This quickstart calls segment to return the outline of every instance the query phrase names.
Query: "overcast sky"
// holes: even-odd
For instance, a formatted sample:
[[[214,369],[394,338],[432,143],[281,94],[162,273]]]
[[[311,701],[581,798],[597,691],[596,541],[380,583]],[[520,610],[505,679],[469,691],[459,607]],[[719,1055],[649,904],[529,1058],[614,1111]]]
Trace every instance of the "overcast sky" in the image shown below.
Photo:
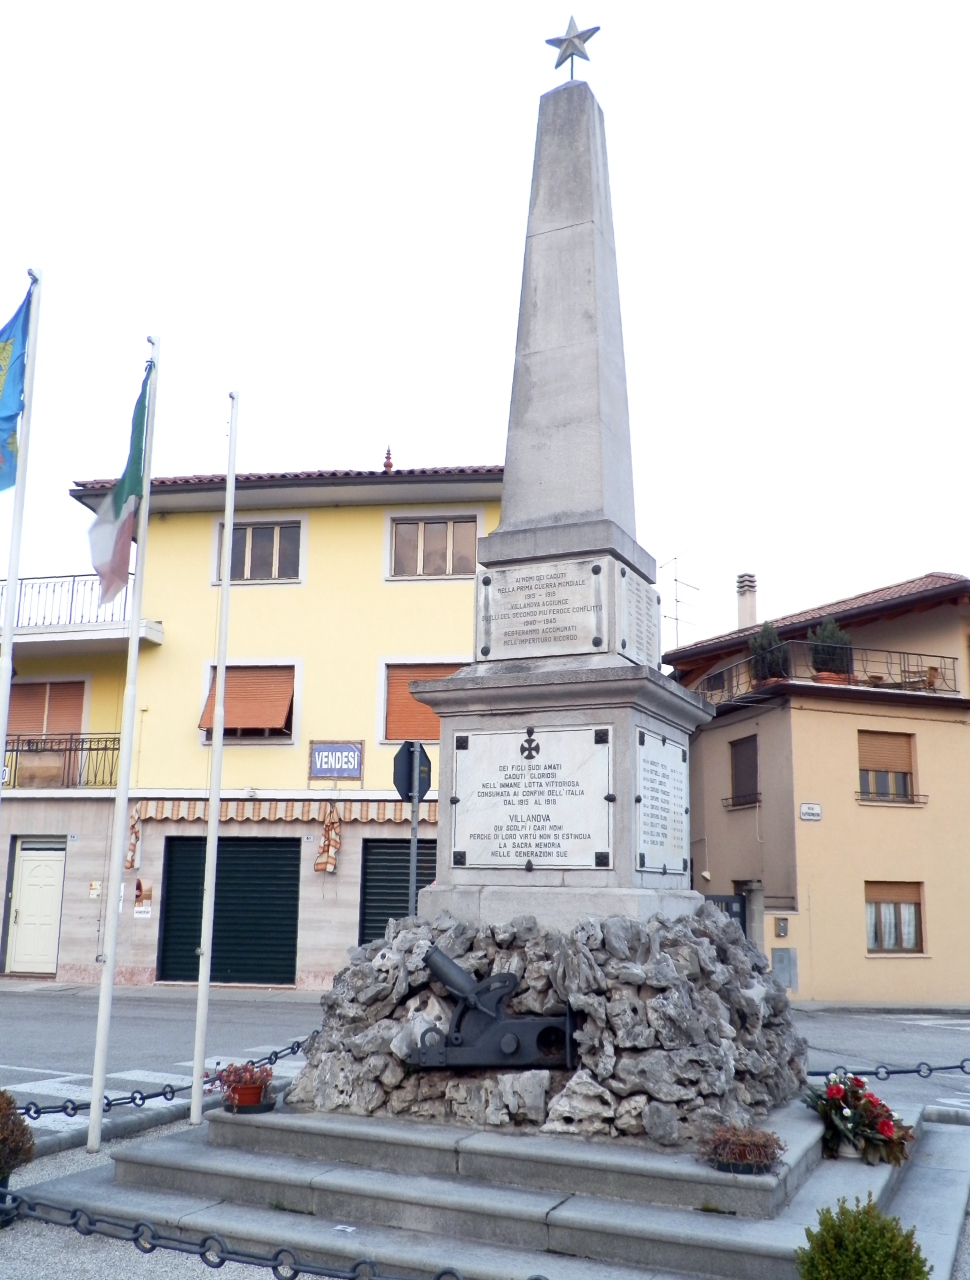
[[[75,3],[5,6],[0,68],[5,106],[3,200],[0,204],[0,322],[14,311],[26,289],[28,265],[45,271],[22,574],[88,572],[87,513],[66,497],[75,478],[117,476],[151,331],[162,338],[154,471],[157,475],[225,470],[228,390],[240,389],[240,470],[379,468],[388,444],[399,467],[502,462],[506,432],[538,96],[569,75],[543,40],[566,31],[568,5],[355,3]],[[579,26],[602,25],[580,67],[606,112],[641,542],[661,563],[677,557],[683,589],[681,644],[736,625],[734,580],[740,570],[758,574],[760,617],[770,617],[934,569],[970,572],[965,491],[970,353],[970,5],[604,1],[574,11]],[[3,566],[13,491],[0,494]],[[672,564],[661,573],[666,612],[673,613]]]

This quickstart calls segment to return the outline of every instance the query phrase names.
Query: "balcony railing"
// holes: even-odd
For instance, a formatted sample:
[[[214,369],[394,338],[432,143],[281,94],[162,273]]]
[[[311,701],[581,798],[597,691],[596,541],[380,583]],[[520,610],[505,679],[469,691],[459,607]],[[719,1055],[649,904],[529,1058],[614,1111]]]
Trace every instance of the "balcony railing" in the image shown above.
[[[27,578],[19,580],[16,627],[21,628],[37,628],[79,625],[95,623],[123,623],[130,619],[130,602],[133,586],[133,575],[129,575],[128,585],[107,607],[100,607],[100,580],[96,574],[60,577],[38,578]],[[0,615],[4,606],[6,585],[4,581],[0,586]]]
[[[120,734],[99,735],[20,735],[7,737],[2,786],[13,788],[87,788],[116,786],[117,778]]]
[[[694,689],[714,705],[742,701],[760,701],[771,695],[779,685],[791,682],[858,686],[899,691],[958,695],[955,657],[842,646],[826,646],[823,654],[811,641],[788,641],[707,676]]]

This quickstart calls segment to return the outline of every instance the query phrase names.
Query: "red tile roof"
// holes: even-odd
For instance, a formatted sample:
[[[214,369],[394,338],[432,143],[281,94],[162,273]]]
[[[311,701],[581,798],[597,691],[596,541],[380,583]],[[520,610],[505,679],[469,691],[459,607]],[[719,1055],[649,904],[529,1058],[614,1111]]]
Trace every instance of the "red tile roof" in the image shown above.
[[[336,480],[397,480],[405,478],[434,477],[486,476],[502,477],[504,469],[501,465],[418,468],[369,471],[359,470],[341,470],[264,473],[238,473],[235,480],[238,486],[255,486],[281,484],[324,484]],[[212,474],[152,478],[152,489],[207,487],[225,485],[225,475]],[[108,490],[117,482],[117,478],[80,481],[75,481],[75,491],[87,492]]]
[[[964,575],[944,572],[932,572],[922,576],[771,620],[782,638],[792,638],[805,633],[810,626],[828,617],[844,622],[861,622],[885,613],[887,605],[905,606],[944,600],[959,594],[970,594],[970,579]],[[747,640],[757,633],[763,623],[731,632],[670,651],[664,655],[664,661],[675,666],[690,666],[697,660],[736,650],[747,650]]]

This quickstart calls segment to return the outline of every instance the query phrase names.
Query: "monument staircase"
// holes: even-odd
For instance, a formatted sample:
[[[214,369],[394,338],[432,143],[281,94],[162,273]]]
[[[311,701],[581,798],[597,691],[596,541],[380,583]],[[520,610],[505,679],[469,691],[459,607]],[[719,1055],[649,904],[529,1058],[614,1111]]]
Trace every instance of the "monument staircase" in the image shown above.
[[[363,1257],[384,1270],[427,1279],[450,1266],[465,1280],[594,1280],[667,1280],[688,1275],[730,1280],[795,1280],[794,1254],[822,1206],[872,1193],[879,1206],[917,1228],[918,1240],[938,1280],[950,1277],[970,1186],[970,1127],[922,1121],[913,1156],[901,1169],[846,1160],[821,1161],[820,1123],[797,1101],[773,1113],[770,1123],[789,1147],[776,1176],[743,1176],[719,1173],[688,1154],[646,1150],[641,1141],[483,1131],[403,1120],[275,1110],[258,1116],[212,1112],[202,1128],[127,1147],[114,1156],[114,1164],[37,1187],[44,1201],[130,1221],[145,1221],[195,1239],[215,1233],[237,1248],[266,1252],[285,1246],[307,1260],[344,1269]]]

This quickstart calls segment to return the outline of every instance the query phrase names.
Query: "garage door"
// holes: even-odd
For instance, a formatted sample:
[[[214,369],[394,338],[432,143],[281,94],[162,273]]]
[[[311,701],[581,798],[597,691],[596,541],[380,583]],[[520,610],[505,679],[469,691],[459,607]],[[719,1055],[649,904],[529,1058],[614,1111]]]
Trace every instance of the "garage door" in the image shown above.
[[[364,840],[362,844],[362,874],[359,943],[362,944],[384,936],[388,919],[408,916],[409,893],[410,840]],[[418,840],[417,883],[419,890],[432,882],[436,873],[436,840]]]
[[[300,839],[220,839],[218,849],[211,974],[212,982],[283,985],[295,983],[299,903]],[[166,839],[159,952],[158,975],[160,981],[197,981],[201,926],[205,840],[201,838],[172,838]]]

